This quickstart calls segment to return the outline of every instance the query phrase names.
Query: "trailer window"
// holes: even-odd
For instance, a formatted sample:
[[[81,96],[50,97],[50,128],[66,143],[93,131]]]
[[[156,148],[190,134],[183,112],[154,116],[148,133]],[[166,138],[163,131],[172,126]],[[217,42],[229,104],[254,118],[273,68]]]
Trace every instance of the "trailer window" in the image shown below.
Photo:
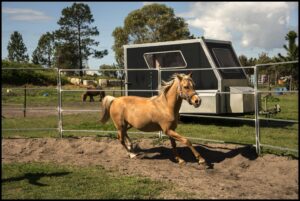
[[[149,69],[150,68],[185,68],[187,65],[185,60],[181,51],[166,51],[164,52],[152,52],[146,53],[144,54],[144,58]]]
[[[233,55],[229,49],[223,48],[212,48],[213,54],[214,52],[215,58],[216,58],[220,68],[229,67],[237,67],[240,65],[238,64],[237,64],[233,56]],[[221,69],[219,70],[225,73],[240,73],[240,69]]]

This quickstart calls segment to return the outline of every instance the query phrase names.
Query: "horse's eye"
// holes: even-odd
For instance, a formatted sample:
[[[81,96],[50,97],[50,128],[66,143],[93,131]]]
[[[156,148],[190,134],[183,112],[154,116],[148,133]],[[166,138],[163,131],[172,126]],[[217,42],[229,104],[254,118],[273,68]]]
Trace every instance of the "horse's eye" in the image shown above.
[[[189,89],[189,86],[184,86],[185,89]]]

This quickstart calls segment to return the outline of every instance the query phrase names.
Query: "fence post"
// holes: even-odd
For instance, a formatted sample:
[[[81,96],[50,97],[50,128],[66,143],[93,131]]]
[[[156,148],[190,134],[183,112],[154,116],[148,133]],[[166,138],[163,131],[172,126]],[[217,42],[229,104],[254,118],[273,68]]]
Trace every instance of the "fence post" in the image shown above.
[[[61,93],[61,79],[60,70],[61,69],[57,68],[57,84],[58,100],[58,132],[61,138],[63,137],[62,134],[62,122],[61,107],[61,101],[62,103],[61,98],[62,100]]]
[[[254,96],[255,114],[255,125],[256,143],[256,153],[259,155],[261,153],[260,144],[260,133],[259,116],[259,102],[258,97],[259,99],[258,90],[258,80],[257,69],[257,65],[255,65],[254,68],[254,76],[255,80],[254,85]]]
[[[160,68],[157,69],[158,73],[158,91],[161,87],[161,83],[162,81],[161,76],[161,72]]]
[[[123,96],[123,82],[122,77],[124,76],[120,76],[120,82],[121,88],[121,92],[120,96]]]
[[[162,131],[159,131],[158,135],[159,139],[162,139]]]
[[[25,83],[24,90],[24,100],[23,109],[24,117],[26,117],[26,109],[27,105],[26,101],[27,97],[27,92],[26,85]]]
[[[161,72],[160,68],[157,68],[158,76],[158,91],[161,87]],[[159,131],[159,138],[162,139],[162,133],[163,135],[162,131]]]

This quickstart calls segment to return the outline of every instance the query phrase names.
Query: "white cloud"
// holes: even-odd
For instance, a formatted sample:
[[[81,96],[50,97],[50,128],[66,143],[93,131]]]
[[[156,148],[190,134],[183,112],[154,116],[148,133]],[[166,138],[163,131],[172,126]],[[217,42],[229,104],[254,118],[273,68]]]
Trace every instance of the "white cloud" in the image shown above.
[[[289,30],[290,26],[290,20],[292,9],[298,9],[298,2],[198,2],[192,4],[189,12],[180,14],[180,16],[185,18],[188,24],[193,27],[199,29],[204,32],[204,37],[209,38],[223,40],[230,40],[240,44],[243,47],[253,47],[262,48],[268,50],[281,47],[285,36]]]
[[[43,20],[41,21],[53,19],[51,17],[44,14],[43,12],[35,10],[30,9],[12,8],[2,8],[2,13],[8,14],[10,19],[12,20],[25,21],[38,21]]]
[[[143,6],[149,5],[157,3],[160,3],[158,2],[143,2]]]

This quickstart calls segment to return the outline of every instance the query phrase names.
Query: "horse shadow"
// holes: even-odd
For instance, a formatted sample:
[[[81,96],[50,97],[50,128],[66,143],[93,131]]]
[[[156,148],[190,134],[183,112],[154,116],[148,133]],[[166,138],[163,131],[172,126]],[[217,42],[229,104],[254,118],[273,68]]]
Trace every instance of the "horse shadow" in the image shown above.
[[[233,149],[224,148],[230,150],[226,152],[219,151],[215,148],[204,145],[197,145],[193,147],[201,154],[201,155],[206,161],[208,168],[213,168],[213,163],[219,163],[223,161],[228,158],[233,158],[239,155],[241,155],[249,160],[255,160],[258,156],[253,146],[249,145],[244,146]],[[143,149],[137,146],[135,150],[140,156],[141,159],[149,160],[153,159],[162,160],[169,160],[175,163],[177,163],[174,157],[173,153],[172,148],[168,148],[163,146],[155,147],[148,149]],[[192,163],[198,163],[191,151],[188,147],[177,147],[177,151],[180,157],[187,162]]]
[[[2,183],[9,182],[15,182],[24,180],[28,180],[28,183],[33,184],[31,185],[42,186],[49,186],[46,184],[40,183],[39,180],[43,177],[59,177],[64,176],[70,174],[70,172],[60,172],[56,173],[27,173],[22,176],[9,178],[5,179],[2,179]]]

